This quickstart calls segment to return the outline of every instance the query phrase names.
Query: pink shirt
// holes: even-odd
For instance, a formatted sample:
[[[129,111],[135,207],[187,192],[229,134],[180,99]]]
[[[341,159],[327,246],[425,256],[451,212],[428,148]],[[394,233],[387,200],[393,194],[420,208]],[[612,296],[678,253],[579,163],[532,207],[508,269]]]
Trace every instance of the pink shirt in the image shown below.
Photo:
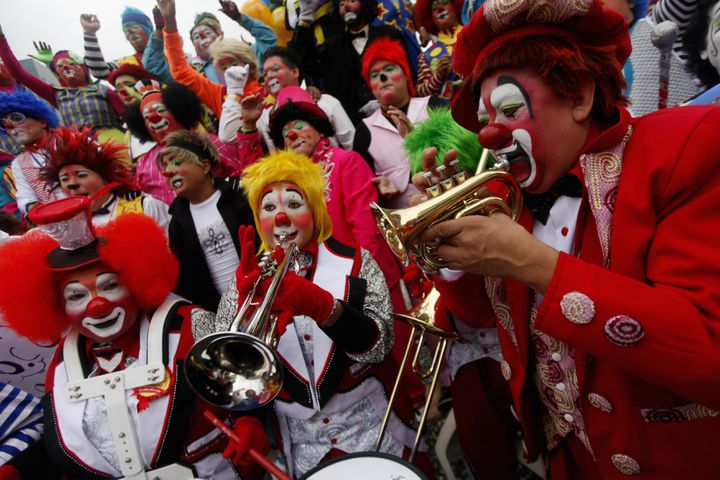
[[[157,161],[159,152],[166,146],[163,144],[158,144],[138,159],[135,168],[135,181],[139,189],[146,193],[167,204],[170,205],[176,196],[165,178]]]
[[[370,210],[369,203],[378,201],[378,191],[371,181],[374,176],[372,170],[358,153],[333,146],[327,139],[323,139],[317,146],[312,159],[324,167],[326,185],[325,194],[328,210],[333,226],[333,237],[344,244],[357,245],[369,251],[385,275],[389,287],[393,286],[402,277],[399,265],[382,237]]]

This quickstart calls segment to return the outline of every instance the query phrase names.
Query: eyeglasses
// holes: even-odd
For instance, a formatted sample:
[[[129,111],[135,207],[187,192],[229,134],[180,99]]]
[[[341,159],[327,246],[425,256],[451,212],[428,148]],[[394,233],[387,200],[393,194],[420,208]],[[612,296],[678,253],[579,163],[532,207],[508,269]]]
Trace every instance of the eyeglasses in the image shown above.
[[[5,130],[6,123],[10,123],[12,127],[13,126],[19,125],[25,122],[27,118],[23,113],[17,112],[13,112],[3,117],[2,118],[0,124],[0,129]]]

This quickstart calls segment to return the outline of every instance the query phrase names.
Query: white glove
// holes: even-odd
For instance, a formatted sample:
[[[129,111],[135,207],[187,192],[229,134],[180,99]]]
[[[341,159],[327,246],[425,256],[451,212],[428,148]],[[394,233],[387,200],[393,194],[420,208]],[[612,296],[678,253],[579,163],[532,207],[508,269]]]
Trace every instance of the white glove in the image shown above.
[[[227,95],[233,95],[237,94],[241,95],[244,93],[244,89],[247,83],[249,75],[249,64],[244,66],[232,66],[225,71],[225,81],[227,88]]]
[[[299,0],[299,11],[298,20],[302,21],[313,22],[315,13],[320,4],[320,0]]]

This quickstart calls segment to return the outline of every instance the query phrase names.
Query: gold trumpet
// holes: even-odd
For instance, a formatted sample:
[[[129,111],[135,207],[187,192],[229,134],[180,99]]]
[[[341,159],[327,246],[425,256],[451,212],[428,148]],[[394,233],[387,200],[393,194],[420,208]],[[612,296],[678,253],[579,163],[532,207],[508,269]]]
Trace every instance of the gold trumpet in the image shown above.
[[[476,174],[471,179],[457,169],[459,162],[455,161],[448,167],[437,167],[442,180],[427,189],[431,199],[414,207],[392,211],[384,209],[373,203],[371,207],[380,231],[393,252],[406,267],[412,261],[428,274],[448,265],[438,258],[431,245],[419,239],[421,234],[431,226],[444,221],[474,214],[488,215],[500,211],[510,216],[517,222],[522,208],[522,197],[520,188],[514,177],[507,172],[509,164],[503,160],[489,170],[484,170],[488,153],[485,149]],[[439,328],[436,324],[435,313],[440,294],[434,287],[408,314],[394,314],[397,318],[410,324],[412,329],[376,443],[376,451],[379,451],[388,424],[402,376],[412,348],[416,345],[412,363],[412,371],[423,379],[431,377],[428,395],[422,412],[409,458],[410,463],[414,460],[418,448],[448,342],[463,341],[456,333]],[[420,349],[428,333],[439,337],[430,366],[423,370],[417,365]],[[487,185],[498,182],[508,189],[507,199],[491,193]]]
[[[390,210],[371,203],[371,210],[381,233],[392,251],[405,267],[412,262],[428,273],[433,273],[439,269],[447,267],[447,263],[441,260],[435,252],[434,246],[420,239],[421,234],[431,226],[441,222],[473,214],[490,215],[498,211],[503,212],[517,221],[522,209],[522,196],[520,187],[514,177],[506,171],[508,164],[501,161],[489,170],[481,170],[470,178],[456,168],[459,162],[455,161],[449,167],[441,166],[436,169],[442,178],[439,183],[428,186],[427,191],[432,198],[416,206],[398,210]],[[493,194],[488,187],[491,183],[505,186],[508,191],[507,198]],[[484,157],[480,163],[480,169],[485,164]]]
[[[289,269],[297,265],[298,249],[295,243],[290,243],[282,260],[279,264],[272,260],[272,255],[268,256],[262,273],[253,286],[230,326],[229,331],[208,335],[194,344],[186,357],[185,374],[190,386],[201,398],[214,405],[234,411],[247,411],[262,407],[272,401],[280,392],[283,382],[283,368],[275,351],[279,340],[276,330],[277,319],[270,311],[282,281]],[[254,303],[253,298],[262,281],[271,276],[272,280],[260,304]],[[257,307],[249,318],[247,312],[251,306]],[[239,331],[242,326],[244,332]]]

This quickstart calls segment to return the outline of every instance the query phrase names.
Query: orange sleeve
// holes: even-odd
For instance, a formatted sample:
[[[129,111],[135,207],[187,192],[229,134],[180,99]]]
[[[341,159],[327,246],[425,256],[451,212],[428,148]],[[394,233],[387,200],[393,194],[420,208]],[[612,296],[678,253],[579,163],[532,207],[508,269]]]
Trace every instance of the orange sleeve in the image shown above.
[[[222,110],[222,105],[225,94],[225,87],[209,80],[194,69],[188,64],[183,51],[183,42],[178,32],[169,33],[163,30],[164,40],[164,50],[168,63],[172,77],[178,82],[186,86],[199,96],[197,97],[220,118]]]

